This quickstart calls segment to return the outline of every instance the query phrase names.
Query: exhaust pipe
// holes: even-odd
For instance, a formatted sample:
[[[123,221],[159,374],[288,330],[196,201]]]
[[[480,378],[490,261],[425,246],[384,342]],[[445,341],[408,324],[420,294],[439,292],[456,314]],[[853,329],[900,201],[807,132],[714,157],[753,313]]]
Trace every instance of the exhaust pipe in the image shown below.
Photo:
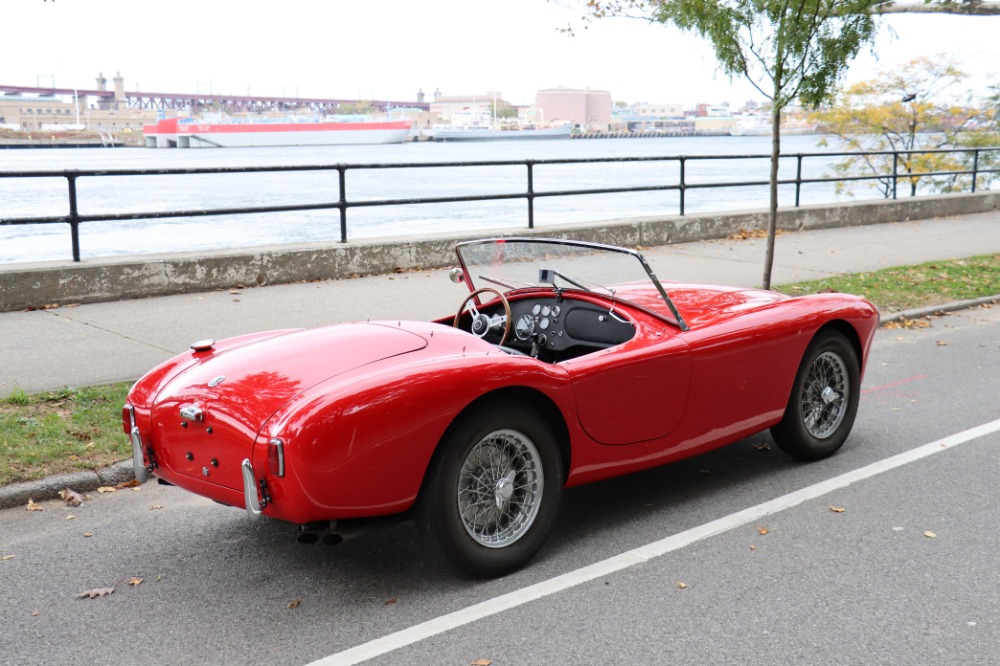
[[[325,545],[334,546],[373,530],[397,524],[405,520],[405,516],[399,515],[373,518],[349,519],[338,521],[322,521],[300,525],[297,540],[300,544],[313,544],[321,542]]]

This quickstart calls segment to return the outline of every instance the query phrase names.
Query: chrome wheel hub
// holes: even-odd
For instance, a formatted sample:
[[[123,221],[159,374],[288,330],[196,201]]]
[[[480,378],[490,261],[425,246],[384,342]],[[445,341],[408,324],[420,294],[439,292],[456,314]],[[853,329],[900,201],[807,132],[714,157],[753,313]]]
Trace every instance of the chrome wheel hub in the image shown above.
[[[457,497],[459,515],[467,532],[478,544],[491,548],[500,548],[512,544],[526,534],[536,518],[542,498],[543,484],[542,464],[537,449],[529,438],[521,432],[506,429],[494,431],[482,438],[470,451],[463,464],[459,478]]]
[[[825,439],[833,435],[842,422],[847,412],[848,398],[851,387],[846,363],[838,354],[831,352],[824,352],[817,357],[809,368],[801,398],[801,410],[806,430],[816,439]]]

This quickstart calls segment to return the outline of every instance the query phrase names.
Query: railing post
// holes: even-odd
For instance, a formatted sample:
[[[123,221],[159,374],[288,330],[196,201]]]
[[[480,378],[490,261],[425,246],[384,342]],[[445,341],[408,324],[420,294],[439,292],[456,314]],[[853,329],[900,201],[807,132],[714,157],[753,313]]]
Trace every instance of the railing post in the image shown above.
[[[77,200],[76,184],[77,174],[65,174],[68,182],[69,208],[68,222],[71,228],[72,250],[73,262],[81,262],[80,252],[79,227],[80,222],[79,218]]]
[[[346,186],[346,165],[338,165],[337,169],[338,173],[340,196],[339,200],[340,222],[340,242],[347,242],[347,209]]]
[[[527,192],[528,214],[528,229],[534,229],[534,215],[533,204],[534,200],[533,177],[533,167],[534,163],[531,159],[526,161],[527,173]]]
[[[973,155],[973,168],[972,181],[971,192],[974,193],[976,192],[976,188],[978,173],[978,168],[979,154],[980,150],[976,148]]]
[[[894,151],[893,154],[892,187],[892,195],[893,201],[897,199],[898,168],[898,152]]]
[[[679,216],[685,216],[685,197],[686,183],[685,179],[686,161],[686,156],[679,156]]]
[[[800,205],[800,196],[802,172],[802,168],[803,154],[801,153],[796,154],[797,162],[797,168],[795,186],[795,206],[797,209]]]

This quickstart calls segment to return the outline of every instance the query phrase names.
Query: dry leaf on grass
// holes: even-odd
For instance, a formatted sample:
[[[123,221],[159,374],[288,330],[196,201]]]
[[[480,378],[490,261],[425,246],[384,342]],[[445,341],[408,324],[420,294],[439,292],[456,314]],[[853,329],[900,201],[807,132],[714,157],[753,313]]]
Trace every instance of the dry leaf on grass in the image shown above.
[[[82,592],[76,595],[76,598],[81,599],[92,599],[109,595],[114,592],[115,588],[111,587],[107,588],[96,588]]]

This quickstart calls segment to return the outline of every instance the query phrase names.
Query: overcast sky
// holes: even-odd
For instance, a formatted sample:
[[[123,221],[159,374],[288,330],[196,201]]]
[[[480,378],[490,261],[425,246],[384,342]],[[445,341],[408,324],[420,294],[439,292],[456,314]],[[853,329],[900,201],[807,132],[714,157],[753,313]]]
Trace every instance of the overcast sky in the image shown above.
[[[264,0],[3,0],[0,10],[0,83],[10,85],[93,88],[99,72],[110,78],[120,71],[128,91],[184,93],[188,92],[415,101],[417,92],[469,95],[497,91],[514,104],[531,103],[538,89],[560,86],[608,90],[616,101],[685,104],[729,102],[737,107],[749,99],[763,99],[746,82],[722,76],[707,42],[671,28],[628,19],[604,19],[581,30],[576,12],[545,0],[290,0],[279,2]],[[865,55],[851,67],[850,81],[871,77],[877,70],[921,56],[945,53],[957,56],[980,88],[1000,67],[1000,17],[895,16],[885,20],[878,42],[878,62]],[[573,38],[557,31],[571,22],[578,26]]]

